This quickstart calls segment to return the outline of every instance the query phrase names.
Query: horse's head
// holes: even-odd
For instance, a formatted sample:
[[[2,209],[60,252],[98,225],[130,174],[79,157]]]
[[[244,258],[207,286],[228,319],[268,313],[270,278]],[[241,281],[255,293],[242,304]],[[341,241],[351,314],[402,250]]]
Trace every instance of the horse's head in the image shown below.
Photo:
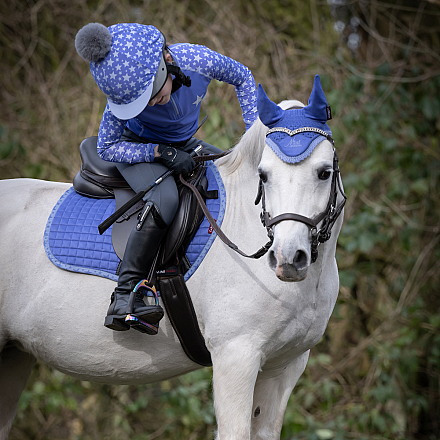
[[[260,119],[269,129],[266,139],[266,145],[258,168],[260,183],[258,201],[262,199],[263,211],[263,221],[273,242],[269,252],[269,263],[278,278],[284,281],[301,281],[307,276],[308,268],[318,257],[318,245],[330,239],[332,227],[344,207],[345,199],[340,180],[336,153],[327,120],[331,118],[330,111],[317,74],[308,105],[284,109],[270,101],[260,84],[258,108]],[[281,105],[286,108],[286,102]]]

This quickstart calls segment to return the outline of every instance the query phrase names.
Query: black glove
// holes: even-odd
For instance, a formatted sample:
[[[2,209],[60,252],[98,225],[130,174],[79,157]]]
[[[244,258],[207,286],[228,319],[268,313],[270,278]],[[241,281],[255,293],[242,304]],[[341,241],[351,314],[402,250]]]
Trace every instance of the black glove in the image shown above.
[[[193,159],[190,154],[167,145],[159,144],[157,150],[160,156],[156,160],[164,165],[168,168],[172,169],[177,176],[182,173],[187,174],[191,172],[196,165]]]

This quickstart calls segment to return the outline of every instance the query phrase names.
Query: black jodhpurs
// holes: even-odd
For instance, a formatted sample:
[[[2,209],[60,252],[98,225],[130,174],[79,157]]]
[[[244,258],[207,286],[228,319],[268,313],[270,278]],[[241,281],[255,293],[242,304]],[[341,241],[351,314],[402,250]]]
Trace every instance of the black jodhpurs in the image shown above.
[[[144,196],[144,201],[152,201],[156,206],[166,224],[170,226],[178,208],[179,199],[177,187],[172,174]],[[130,186],[136,193],[145,189],[161,175],[169,169],[156,161],[150,163],[124,164],[117,164],[117,167]],[[223,151],[218,148],[203,141],[191,137],[184,146],[179,145],[179,149],[189,153],[199,145],[203,147],[202,154],[218,154]],[[139,142],[139,137],[125,129],[123,137],[123,141]],[[175,146],[173,143],[169,145]]]

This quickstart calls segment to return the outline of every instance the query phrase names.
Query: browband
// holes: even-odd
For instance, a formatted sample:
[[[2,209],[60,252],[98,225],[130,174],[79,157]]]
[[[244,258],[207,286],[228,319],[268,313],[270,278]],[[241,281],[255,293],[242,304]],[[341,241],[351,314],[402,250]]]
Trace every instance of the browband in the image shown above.
[[[289,136],[293,136],[300,133],[309,132],[314,132],[319,134],[325,137],[330,141],[333,146],[335,145],[335,142],[331,136],[326,132],[325,131],[318,128],[312,127],[303,127],[293,130],[283,127],[276,127],[271,129],[267,132],[266,137],[273,133],[278,132],[282,132],[288,134]]]

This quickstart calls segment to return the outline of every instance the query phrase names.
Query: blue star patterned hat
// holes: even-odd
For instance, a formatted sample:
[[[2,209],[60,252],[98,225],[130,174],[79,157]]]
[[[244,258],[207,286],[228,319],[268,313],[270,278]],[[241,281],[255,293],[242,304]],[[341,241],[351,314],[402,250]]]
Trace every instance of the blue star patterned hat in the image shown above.
[[[90,23],[78,31],[75,41],[75,45],[78,53],[85,60],[90,62],[90,69],[94,80],[107,97],[110,109],[117,118],[125,120],[130,119],[141,113],[148,103],[163,87],[167,79],[167,69],[164,57],[165,39],[162,33],[153,26],[133,23],[126,23],[118,24],[108,27],[98,23]]]
[[[271,148],[284,162],[291,163],[297,163],[303,160],[309,156],[313,150],[322,140],[327,139],[331,140],[331,131],[326,122],[331,118],[331,112],[322,88],[319,76],[316,74],[312,91],[306,107],[299,109],[292,109],[284,110],[269,99],[260,83],[258,90],[258,109],[260,120],[270,129],[266,138],[266,142]],[[310,127],[313,131],[304,130]]]

